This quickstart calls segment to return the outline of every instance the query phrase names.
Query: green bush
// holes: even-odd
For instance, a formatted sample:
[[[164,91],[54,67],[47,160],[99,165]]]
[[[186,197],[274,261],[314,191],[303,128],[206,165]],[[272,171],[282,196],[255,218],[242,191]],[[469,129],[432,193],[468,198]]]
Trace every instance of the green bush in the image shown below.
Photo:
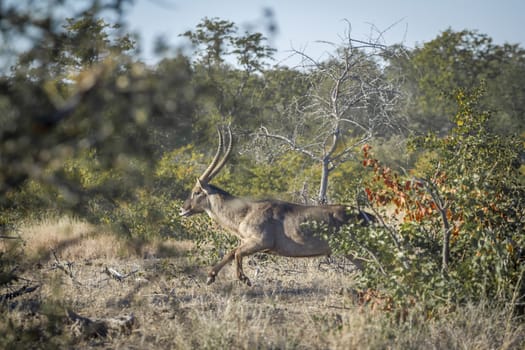
[[[516,305],[523,302],[525,290],[522,280],[525,269],[523,252],[525,247],[525,190],[523,176],[520,172],[520,156],[524,153],[523,140],[516,137],[504,137],[491,133],[487,127],[490,114],[477,108],[484,89],[480,88],[470,93],[457,91],[458,111],[454,119],[455,126],[448,136],[440,138],[433,134],[413,139],[410,144],[413,150],[428,152],[423,167],[414,172],[417,176],[402,177],[372,158],[368,148],[364,149],[365,156],[364,165],[372,169],[373,175],[367,185],[367,196],[380,218],[378,226],[370,228],[346,227],[331,242],[336,251],[359,256],[368,262],[361,277],[362,286],[384,291],[400,306],[407,306],[419,301],[428,312],[440,305],[463,304],[470,301],[491,300]],[[403,217],[400,225],[388,224],[391,216]]]

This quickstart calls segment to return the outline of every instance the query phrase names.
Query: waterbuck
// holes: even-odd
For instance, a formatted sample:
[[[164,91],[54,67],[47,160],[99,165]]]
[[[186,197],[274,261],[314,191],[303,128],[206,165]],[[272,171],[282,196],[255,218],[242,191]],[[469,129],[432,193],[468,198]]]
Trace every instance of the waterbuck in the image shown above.
[[[221,160],[220,156],[224,148],[223,135],[219,129],[219,143],[217,151],[211,163],[198,179],[189,196],[185,201],[179,214],[185,217],[195,214],[205,212],[222,227],[240,239],[240,245],[230,252],[208,272],[207,284],[214,282],[218,273],[226,264],[235,259],[237,278],[251,287],[251,282],[243,272],[242,261],[243,257],[259,252],[267,253],[290,257],[310,257],[326,255],[330,255],[331,251],[328,242],[321,238],[320,232],[315,232],[311,223],[326,225],[331,231],[352,220],[357,220],[367,224],[374,220],[373,216],[362,211],[357,211],[352,215],[346,206],[338,205],[306,206],[277,200],[252,200],[235,196],[209,183],[218,174],[225,164],[232,150],[232,130],[228,128],[228,145]]]

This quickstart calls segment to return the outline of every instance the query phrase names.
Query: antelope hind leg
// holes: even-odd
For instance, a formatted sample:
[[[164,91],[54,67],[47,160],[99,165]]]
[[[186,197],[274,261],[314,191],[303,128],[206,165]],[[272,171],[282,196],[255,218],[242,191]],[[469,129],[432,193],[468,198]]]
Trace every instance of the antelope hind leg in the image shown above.
[[[237,276],[239,280],[245,283],[246,285],[251,286],[251,282],[247,276],[243,272],[242,260],[244,256],[248,256],[253,254],[267,249],[268,247],[261,243],[256,241],[250,241],[238,247],[235,251],[235,255]]]

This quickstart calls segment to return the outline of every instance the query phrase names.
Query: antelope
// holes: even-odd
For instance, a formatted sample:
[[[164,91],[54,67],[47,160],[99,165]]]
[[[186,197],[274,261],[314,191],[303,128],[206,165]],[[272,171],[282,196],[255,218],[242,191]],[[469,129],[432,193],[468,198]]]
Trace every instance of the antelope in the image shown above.
[[[197,180],[195,185],[180,210],[180,216],[185,217],[204,212],[224,229],[240,239],[240,244],[226,255],[219,263],[212,267],[208,274],[207,284],[213,283],[221,269],[234,259],[236,263],[236,273],[239,280],[251,286],[250,280],[243,272],[242,258],[260,252],[289,257],[305,257],[328,256],[332,253],[328,243],[309,223],[315,222],[327,225],[331,230],[336,229],[352,220],[358,220],[364,225],[371,223],[375,219],[372,215],[362,211],[353,214],[348,211],[345,205],[301,205],[273,199],[255,200],[237,197],[214,185],[209,183],[223,168],[232,150],[233,139],[231,130],[228,126],[228,145],[221,160],[219,160],[224,147],[223,135],[218,128],[219,143],[215,156],[204,172]]]

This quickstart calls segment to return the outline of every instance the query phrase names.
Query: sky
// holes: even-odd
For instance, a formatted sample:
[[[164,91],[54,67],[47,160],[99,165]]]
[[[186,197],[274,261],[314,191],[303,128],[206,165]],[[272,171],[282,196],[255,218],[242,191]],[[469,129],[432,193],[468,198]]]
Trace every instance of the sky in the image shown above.
[[[178,35],[188,30],[193,30],[204,17],[212,18],[216,17],[234,22],[242,31],[248,30],[260,32],[267,36],[271,45],[277,50],[275,57],[280,64],[293,65],[289,58],[292,49],[301,51],[316,59],[321,59],[331,47],[324,42],[340,43],[351,24],[351,38],[364,40],[382,33],[383,43],[388,45],[400,43],[411,49],[435,38],[443,31],[449,28],[458,31],[465,29],[475,30],[492,38],[496,44],[510,43],[525,46],[525,1],[521,0],[335,0],[310,1],[306,0],[136,0],[134,4],[129,10],[126,18],[130,29],[138,33],[141,39],[141,49],[143,57],[147,63],[154,63],[153,46],[154,39],[161,35],[172,45],[182,45],[184,40]],[[271,32],[267,29],[272,22],[276,25],[276,31]],[[268,11],[273,15],[269,18]]]

